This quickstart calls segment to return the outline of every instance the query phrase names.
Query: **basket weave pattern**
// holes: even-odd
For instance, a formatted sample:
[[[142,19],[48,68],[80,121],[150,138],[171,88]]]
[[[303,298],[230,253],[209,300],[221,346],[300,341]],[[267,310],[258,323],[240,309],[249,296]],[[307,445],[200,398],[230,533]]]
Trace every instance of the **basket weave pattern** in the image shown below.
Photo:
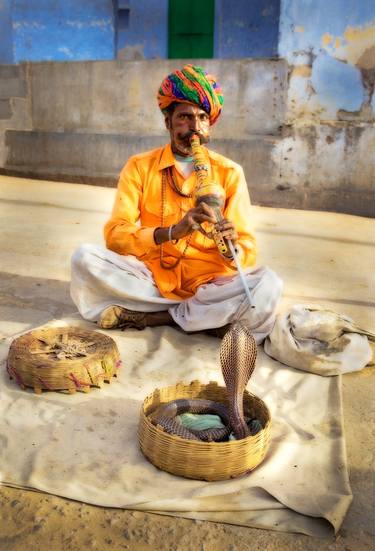
[[[154,426],[148,417],[159,405],[180,398],[199,398],[217,401],[227,405],[227,389],[214,382],[204,385],[198,381],[194,381],[188,385],[180,383],[174,386],[157,389],[144,400],[140,415],[139,432],[139,440],[141,449],[144,455],[157,467],[172,474],[189,478],[211,481],[228,479],[249,472],[259,465],[264,458],[268,448],[271,422],[269,410],[265,404],[260,398],[245,391],[244,396],[244,411],[246,417],[259,419],[262,424],[263,429],[253,436],[249,436],[243,439],[225,442],[208,442],[187,440],[167,433],[159,426]]]
[[[22,388],[29,387],[33,388],[36,393],[41,393],[43,389],[54,390],[66,390],[71,394],[78,390],[88,392],[92,386],[101,387],[104,382],[109,382],[121,364],[119,351],[114,340],[101,333],[73,327],[61,327],[35,330],[29,332],[15,339],[10,346],[7,362],[7,370],[10,378],[15,380]]]

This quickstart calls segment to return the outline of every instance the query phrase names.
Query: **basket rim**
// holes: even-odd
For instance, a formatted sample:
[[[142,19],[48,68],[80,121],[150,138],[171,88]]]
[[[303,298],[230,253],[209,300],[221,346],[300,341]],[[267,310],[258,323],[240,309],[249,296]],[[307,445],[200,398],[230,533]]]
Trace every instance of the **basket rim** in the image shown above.
[[[156,392],[172,390],[179,386],[180,387],[190,388],[199,385],[201,389],[211,385],[226,391],[226,386],[220,385],[215,381],[210,381],[207,383],[202,383],[198,380],[194,380],[189,383],[179,382],[174,385],[169,385],[168,387],[156,388],[143,399],[141,407],[139,424],[138,429],[139,434],[142,424],[145,424],[149,430],[155,431],[167,441],[178,443],[180,442],[185,444],[188,442],[192,450],[195,446],[196,449],[204,447],[206,449],[210,448],[219,449],[241,447],[253,440],[258,439],[262,433],[268,435],[271,425],[272,418],[267,404],[258,396],[250,392],[245,389],[244,396],[251,399],[255,398],[265,409],[267,417],[267,421],[264,427],[254,435],[250,435],[242,439],[223,442],[209,442],[197,440],[187,440],[177,435],[173,435],[166,432],[158,425],[154,425],[146,414],[144,408],[146,401],[150,400]],[[159,402],[161,404],[168,402]]]

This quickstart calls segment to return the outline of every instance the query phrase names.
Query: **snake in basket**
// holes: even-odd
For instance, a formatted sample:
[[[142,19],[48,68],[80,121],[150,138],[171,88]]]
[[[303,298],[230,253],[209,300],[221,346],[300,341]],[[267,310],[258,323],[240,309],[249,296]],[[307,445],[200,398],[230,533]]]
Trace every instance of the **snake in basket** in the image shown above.
[[[232,431],[237,440],[249,436],[251,432],[245,420],[243,408],[243,396],[245,388],[254,370],[257,354],[257,346],[254,338],[249,329],[241,322],[235,321],[223,337],[220,348],[220,360],[222,372],[227,389],[228,407],[215,401],[198,399],[179,399],[160,405],[149,417],[152,423],[160,426],[168,433],[176,435],[189,440],[216,441],[221,441],[227,438]],[[185,412],[202,414],[211,413],[218,415],[223,420],[224,428],[217,428],[193,431],[184,427],[175,417]]]

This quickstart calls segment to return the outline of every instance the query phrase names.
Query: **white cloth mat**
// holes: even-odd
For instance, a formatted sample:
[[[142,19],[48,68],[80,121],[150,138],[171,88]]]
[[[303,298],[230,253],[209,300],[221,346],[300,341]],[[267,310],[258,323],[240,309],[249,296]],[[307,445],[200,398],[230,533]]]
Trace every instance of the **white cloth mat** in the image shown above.
[[[322,536],[326,536],[339,528],[352,499],[347,472],[339,377],[323,377],[287,367],[271,359],[260,349],[256,369],[247,389],[263,398],[272,412],[271,446],[264,462],[249,475],[228,481],[208,482],[183,479],[158,470],[143,457],[138,445],[137,430],[140,408],[144,397],[158,387],[168,386],[178,381],[190,382],[196,378],[204,382],[216,380],[223,384],[218,357],[220,340],[200,334],[187,335],[169,326],[138,331],[132,330],[107,332],[118,344],[123,362],[118,379],[103,388],[73,395],[51,392],[35,395],[32,390],[21,390],[6,374],[5,363],[10,341],[4,341],[0,346],[1,374],[0,397],[0,464],[1,482],[6,485],[35,489],[97,505],[158,512],[164,514]],[[96,328],[92,324],[73,318],[52,322],[55,326],[77,325],[90,329]]]

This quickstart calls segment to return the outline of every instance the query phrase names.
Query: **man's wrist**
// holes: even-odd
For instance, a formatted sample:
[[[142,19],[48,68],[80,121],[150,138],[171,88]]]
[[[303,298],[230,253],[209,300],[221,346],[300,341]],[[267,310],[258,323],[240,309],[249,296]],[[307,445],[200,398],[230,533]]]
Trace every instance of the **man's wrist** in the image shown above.
[[[156,245],[160,245],[162,242],[162,231],[165,229],[161,227],[157,227],[154,231],[154,241]]]
[[[168,241],[177,242],[178,238],[176,239],[174,235],[174,231],[176,226],[172,224],[171,226],[165,227],[159,227],[155,228],[154,233],[154,240],[155,244],[159,245],[164,243]]]

